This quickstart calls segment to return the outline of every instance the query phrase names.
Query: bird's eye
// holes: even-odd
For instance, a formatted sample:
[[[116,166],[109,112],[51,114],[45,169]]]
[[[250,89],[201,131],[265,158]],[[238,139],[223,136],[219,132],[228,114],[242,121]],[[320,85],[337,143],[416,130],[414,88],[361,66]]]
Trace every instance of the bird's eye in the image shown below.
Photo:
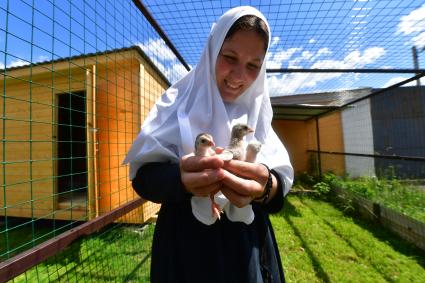
[[[205,139],[201,139],[201,143],[206,143],[208,141]]]

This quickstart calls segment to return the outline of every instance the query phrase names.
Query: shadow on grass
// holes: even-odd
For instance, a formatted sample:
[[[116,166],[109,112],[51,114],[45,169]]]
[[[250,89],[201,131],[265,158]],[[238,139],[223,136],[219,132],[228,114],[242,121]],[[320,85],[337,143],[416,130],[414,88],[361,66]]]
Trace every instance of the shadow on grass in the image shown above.
[[[352,242],[345,238],[343,234],[341,234],[335,226],[331,223],[318,214],[315,209],[310,206],[306,203],[302,202],[305,206],[309,208],[314,214],[324,222],[324,224],[328,226],[334,233],[336,235],[347,245],[352,249],[359,258],[362,258],[368,262],[371,267],[387,281],[390,282],[393,280],[391,277],[386,274],[386,272],[382,272],[377,265],[366,258],[352,243]]]
[[[282,215],[293,230],[295,235],[299,238],[304,249],[307,253],[311,260],[313,264],[313,268],[317,278],[321,279],[324,282],[331,282],[331,281],[328,275],[324,270],[319,260],[312,251],[308,244],[304,239],[297,227],[294,224],[291,219],[291,217],[301,217],[302,215],[297,211],[296,207],[292,205],[289,201],[285,201],[285,209],[279,213]]]
[[[360,218],[360,216],[352,212],[350,213],[346,213],[342,212],[347,216],[351,217],[351,218],[355,224],[365,230],[370,231],[376,239],[389,245],[393,250],[410,258],[413,258],[420,265],[425,269],[425,252],[422,251],[414,245],[402,239],[391,231],[383,226],[376,222],[371,222]],[[322,217],[310,206],[307,203],[303,202],[303,204],[310,208],[313,212],[323,220],[325,224],[331,228],[334,232],[337,235],[347,243],[356,253],[360,257],[364,258],[364,256],[353,246],[352,242],[347,239],[340,233],[338,231],[334,225]],[[384,274],[379,271],[378,266],[376,266],[371,262],[370,262],[373,268],[382,275],[387,281],[392,281],[393,279],[388,277]],[[320,200],[332,204],[335,208],[340,209],[338,205],[331,201]]]
[[[149,254],[146,255],[134,268],[125,279],[124,282],[129,282],[136,279],[136,273],[138,272],[151,256],[150,252]]]
[[[386,243],[390,246],[396,251],[402,254],[411,258],[414,258],[416,262],[424,268],[425,268],[425,252],[421,250],[413,244],[410,243],[400,238],[390,230],[384,227],[379,224],[374,223],[370,223],[362,219],[355,217],[353,220],[355,224],[371,232],[375,238]]]
[[[301,214],[296,208],[292,203],[287,200],[285,200],[284,205],[283,211],[282,209],[278,214],[284,217],[290,216],[295,217],[299,217],[303,216]]]

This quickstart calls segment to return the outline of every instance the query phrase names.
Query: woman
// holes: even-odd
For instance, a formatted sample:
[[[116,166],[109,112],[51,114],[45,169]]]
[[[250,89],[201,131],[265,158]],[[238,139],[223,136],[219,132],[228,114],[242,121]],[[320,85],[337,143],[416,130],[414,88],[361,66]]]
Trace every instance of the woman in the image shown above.
[[[130,164],[130,177],[133,181],[133,187],[141,197],[162,204],[156,225],[152,249],[151,282],[284,282],[283,271],[268,213],[278,212],[283,207],[283,199],[292,184],[293,172],[286,150],[271,127],[272,112],[266,82],[265,57],[270,41],[270,31],[265,17],[253,7],[237,7],[226,12],[213,27],[198,65],[183,78],[167,90],[151,111],[124,162]],[[205,131],[213,137],[216,145],[223,147],[228,144],[232,126],[242,122],[256,131],[246,137],[247,142],[255,140],[263,144],[256,163],[233,160],[224,162],[219,156],[203,157],[193,155],[195,136]],[[249,224],[238,221],[230,221],[226,214],[209,226],[194,218],[190,199],[195,196],[204,197],[219,190],[236,207],[241,208],[251,204],[255,219]]]

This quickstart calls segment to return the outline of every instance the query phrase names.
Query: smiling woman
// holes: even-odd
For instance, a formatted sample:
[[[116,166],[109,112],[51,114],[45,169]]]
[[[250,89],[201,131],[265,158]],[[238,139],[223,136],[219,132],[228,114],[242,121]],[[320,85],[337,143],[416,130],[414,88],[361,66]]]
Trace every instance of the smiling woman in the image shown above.
[[[225,40],[221,50],[217,59],[216,68],[216,79],[218,88],[223,101],[228,102],[232,102],[240,96],[252,83],[257,77],[264,59],[265,53],[261,37],[256,33],[252,31],[240,31],[230,38]]]
[[[267,50],[269,37],[267,27],[263,21],[255,16],[247,15],[237,20],[227,34],[217,58],[215,73],[217,86],[224,102],[232,102],[248,88],[257,77],[262,65]]]
[[[158,218],[152,247],[151,282],[248,282],[284,282],[283,269],[268,214],[279,211],[282,207],[284,197],[289,190],[293,179],[293,170],[285,148],[271,127],[272,112],[266,79],[265,58],[269,43],[269,27],[265,18],[259,11],[251,7],[237,7],[226,12],[213,27],[200,60],[192,71],[166,91],[151,111],[124,162],[130,164],[130,175],[135,191],[144,198],[162,204]],[[195,138],[199,133],[208,133],[218,147],[226,147],[231,139],[231,128],[237,124],[245,124],[256,131],[244,138],[249,142],[259,142],[263,146],[257,157],[258,164],[240,160],[223,161],[217,153],[206,156],[193,155]],[[217,196],[219,191],[225,200],[220,208],[225,213],[220,217],[211,213],[211,205],[202,206],[201,199],[209,195]],[[251,204],[253,215],[248,222],[242,214]],[[204,218],[196,217],[204,206],[206,211]]]

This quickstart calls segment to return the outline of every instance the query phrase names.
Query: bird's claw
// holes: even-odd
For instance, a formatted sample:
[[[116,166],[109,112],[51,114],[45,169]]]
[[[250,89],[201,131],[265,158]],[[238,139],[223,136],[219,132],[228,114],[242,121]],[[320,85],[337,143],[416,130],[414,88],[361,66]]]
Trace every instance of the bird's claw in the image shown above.
[[[221,213],[223,213],[223,211],[222,211],[217,203],[213,202],[212,205],[212,217],[217,217],[220,221],[221,217]]]

